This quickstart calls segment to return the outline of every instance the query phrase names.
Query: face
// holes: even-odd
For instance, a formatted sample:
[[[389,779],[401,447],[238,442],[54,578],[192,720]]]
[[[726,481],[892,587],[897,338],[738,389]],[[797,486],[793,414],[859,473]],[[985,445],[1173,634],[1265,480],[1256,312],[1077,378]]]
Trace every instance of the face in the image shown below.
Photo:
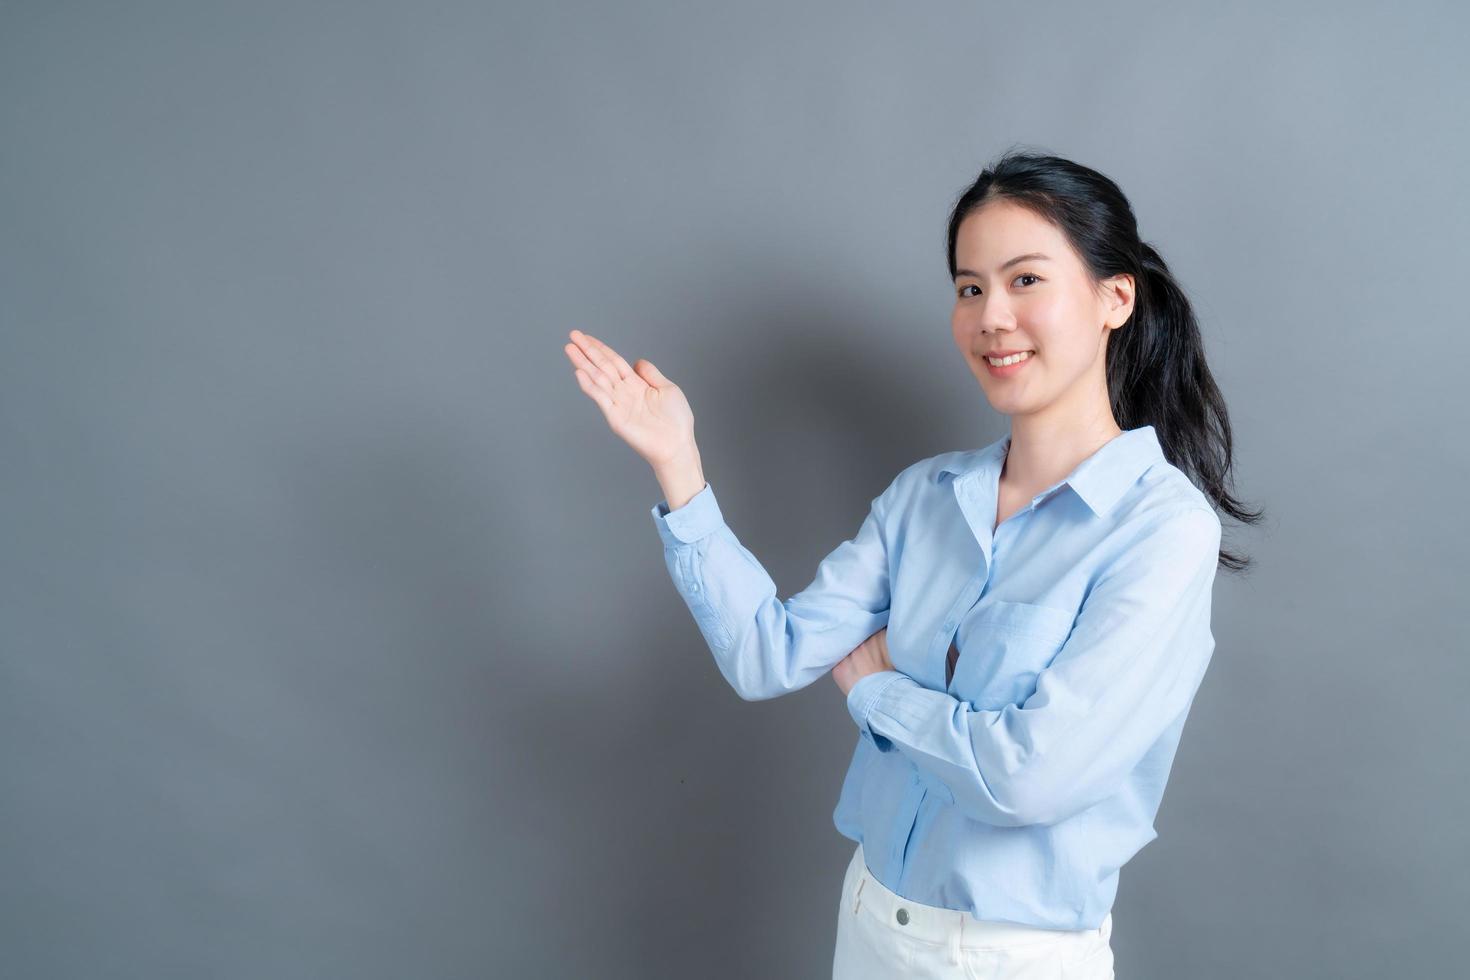
[[[1105,348],[1110,331],[1122,325],[1133,309],[1133,277],[1120,275],[1096,287],[1082,262],[1059,229],[1030,210],[1008,201],[994,200],[966,216],[957,232],[955,298],[951,324],[955,341],[994,409],[1009,416],[1035,414],[1047,410],[1084,415],[1102,409],[1110,419],[1105,376]],[[1006,366],[991,366],[984,355],[996,351],[1029,351],[1020,362]],[[1015,258],[1032,254],[1046,256],[1011,262]]]

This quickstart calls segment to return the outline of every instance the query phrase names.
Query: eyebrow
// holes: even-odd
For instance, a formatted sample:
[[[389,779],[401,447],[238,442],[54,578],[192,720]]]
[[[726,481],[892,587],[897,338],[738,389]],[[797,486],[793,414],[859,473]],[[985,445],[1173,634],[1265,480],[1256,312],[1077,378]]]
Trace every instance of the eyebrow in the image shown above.
[[[1050,257],[1040,253],[1027,253],[1009,259],[999,267],[999,271],[1003,271],[1019,263],[1030,260],[1039,260],[1050,261]],[[964,275],[978,278],[978,274],[968,269],[961,268],[956,270],[955,278]]]

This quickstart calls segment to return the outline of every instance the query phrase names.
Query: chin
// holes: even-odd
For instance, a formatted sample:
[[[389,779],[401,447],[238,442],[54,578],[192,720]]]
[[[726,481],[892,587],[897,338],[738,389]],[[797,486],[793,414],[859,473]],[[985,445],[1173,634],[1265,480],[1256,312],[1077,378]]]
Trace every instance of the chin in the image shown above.
[[[988,389],[985,393],[987,400],[992,408],[999,413],[1007,415],[1016,415],[1023,414],[1032,409],[1026,405],[1024,401],[1012,395],[998,395]]]

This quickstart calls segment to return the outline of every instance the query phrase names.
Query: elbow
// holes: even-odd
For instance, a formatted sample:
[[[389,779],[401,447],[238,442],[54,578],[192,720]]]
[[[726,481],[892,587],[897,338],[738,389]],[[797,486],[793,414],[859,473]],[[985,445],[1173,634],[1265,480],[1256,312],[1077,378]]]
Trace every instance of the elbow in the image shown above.
[[[725,669],[722,663],[722,671],[728,684],[740,699],[747,702],[755,702],[769,700],[778,696],[781,692],[774,690],[768,680],[757,676],[750,676],[737,669]]]
[[[778,677],[751,658],[737,656],[720,661],[721,671],[730,686],[743,701],[752,702],[771,700],[790,692],[791,688]]]
[[[965,786],[963,792],[944,791],[951,801],[970,819],[993,826],[1014,827],[1054,824],[1065,816],[1062,799],[1025,770],[1001,779],[986,779],[977,772],[973,782]]]
[[[755,702],[771,700],[780,696],[785,692],[777,689],[773,689],[768,686],[747,686],[736,687],[736,692],[741,699],[748,702]]]
[[[1070,798],[1064,788],[1045,778],[1045,772],[1035,766],[1023,770],[1009,783],[1006,804],[1006,811],[1015,826],[1047,826],[1056,824],[1071,815],[1069,808]]]
[[[792,649],[790,642],[779,646],[763,636],[759,629],[748,626],[732,634],[727,632],[725,642],[709,644],[728,683],[742,700],[754,702],[770,700],[786,695],[804,686],[804,681],[791,669]]]
[[[1055,798],[1047,796],[1022,797],[1015,805],[1013,811],[1016,826],[1048,826],[1060,822],[1065,816],[1062,808]]]

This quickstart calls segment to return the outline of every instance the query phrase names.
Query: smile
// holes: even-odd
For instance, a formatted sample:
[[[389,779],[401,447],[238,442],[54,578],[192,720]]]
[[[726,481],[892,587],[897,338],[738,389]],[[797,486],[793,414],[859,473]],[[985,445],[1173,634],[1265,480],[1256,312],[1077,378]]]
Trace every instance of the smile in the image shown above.
[[[993,359],[987,356],[983,358],[987,366],[988,372],[994,377],[1009,377],[1024,370],[1034,356],[1034,351],[1028,351],[1002,358]]]

